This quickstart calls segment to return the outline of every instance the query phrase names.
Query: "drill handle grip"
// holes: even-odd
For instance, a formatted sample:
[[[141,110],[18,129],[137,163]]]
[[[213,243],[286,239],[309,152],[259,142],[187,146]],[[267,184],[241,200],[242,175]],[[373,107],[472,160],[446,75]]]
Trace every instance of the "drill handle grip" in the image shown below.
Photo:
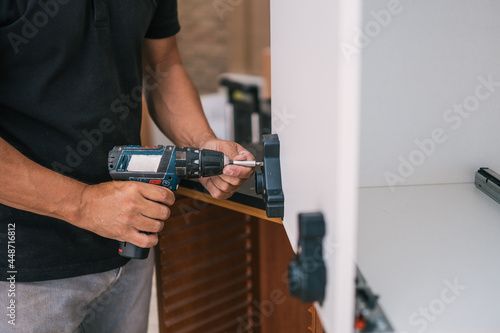
[[[119,254],[124,257],[134,259],[145,259],[147,258],[149,254],[150,248],[142,248],[130,243],[124,242],[120,242],[119,245]]]

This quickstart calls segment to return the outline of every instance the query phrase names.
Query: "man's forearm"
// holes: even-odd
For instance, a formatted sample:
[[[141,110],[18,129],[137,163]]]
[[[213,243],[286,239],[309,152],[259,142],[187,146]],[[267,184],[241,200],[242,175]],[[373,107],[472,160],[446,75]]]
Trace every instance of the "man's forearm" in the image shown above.
[[[158,242],[157,234],[163,227],[163,221],[167,219],[170,213],[168,206],[172,204],[175,199],[173,193],[165,188],[149,184],[134,182],[108,182],[96,185],[87,185],[43,167],[27,158],[0,137],[0,203],[18,209],[63,220],[76,226],[93,232],[104,237],[130,242],[141,247],[152,247]],[[154,234],[145,234],[138,231],[146,231]]]
[[[155,70],[157,80],[154,85],[144,83],[144,93],[147,102],[149,113],[162,132],[178,146],[194,146],[198,147],[208,140],[216,137],[210,127],[203,111],[198,93],[180,60],[174,38],[165,46],[157,41],[145,41],[145,48],[147,52],[145,56],[145,73]]]
[[[168,73],[156,89],[149,91],[146,90],[145,94],[149,109],[152,117],[159,127],[176,145],[183,146],[200,146],[204,141],[216,137],[209,125],[202,108],[199,96],[194,86],[188,76],[184,68],[181,64],[174,64],[168,68]]]
[[[72,222],[77,220],[79,199],[85,188],[84,184],[43,167],[27,158],[0,137],[0,166],[2,171],[0,174],[0,203],[19,209]]]
[[[252,155],[237,143],[217,139],[209,125],[202,108],[198,93],[182,65],[174,36],[166,39],[144,41],[144,72],[151,74],[151,69],[155,70],[154,77],[159,79],[152,85],[144,79],[144,90],[149,112],[158,126],[177,146],[190,146],[221,151],[225,153],[230,159],[239,160],[253,159]],[[219,176],[203,178],[199,180],[207,189],[213,197],[222,199],[230,197],[252,174],[252,169],[230,165],[224,168],[224,174]]]

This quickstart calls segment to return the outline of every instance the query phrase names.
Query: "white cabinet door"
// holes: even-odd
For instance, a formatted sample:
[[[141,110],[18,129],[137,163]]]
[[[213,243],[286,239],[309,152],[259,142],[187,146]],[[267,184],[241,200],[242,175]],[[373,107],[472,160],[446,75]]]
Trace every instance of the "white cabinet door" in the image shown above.
[[[359,80],[360,64],[357,52],[346,54],[341,47],[342,42],[353,40],[355,29],[361,18],[360,2],[356,0],[326,0],[305,2],[297,0],[271,0],[271,11],[272,125],[274,133],[278,133],[281,144],[281,163],[285,205],[284,225],[293,246],[297,246],[297,217],[299,213],[322,212],[326,220],[327,234],[324,241],[324,255],[327,267],[327,278],[326,297],[323,305],[317,307],[327,332],[342,333],[353,331],[353,308],[357,198],[358,156],[358,133],[360,90]]]

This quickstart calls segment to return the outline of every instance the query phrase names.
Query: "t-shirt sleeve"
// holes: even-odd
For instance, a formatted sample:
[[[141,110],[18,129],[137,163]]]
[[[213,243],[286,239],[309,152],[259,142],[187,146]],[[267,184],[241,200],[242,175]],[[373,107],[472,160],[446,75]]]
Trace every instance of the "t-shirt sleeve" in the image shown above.
[[[178,33],[180,29],[178,18],[177,7],[177,0],[158,0],[158,4],[154,15],[150,25],[146,33],[145,37],[152,39],[160,39],[170,37]]]

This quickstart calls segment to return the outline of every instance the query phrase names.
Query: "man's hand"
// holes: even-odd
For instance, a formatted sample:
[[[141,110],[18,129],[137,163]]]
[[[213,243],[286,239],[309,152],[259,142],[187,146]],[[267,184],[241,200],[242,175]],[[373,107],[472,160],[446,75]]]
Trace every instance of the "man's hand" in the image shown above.
[[[224,172],[222,175],[200,179],[200,181],[215,199],[226,199],[232,196],[242,185],[246,181],[253,175],[253,168],[231,165],[229,165],[224,168]],[[252,154],[237,143],[218,139],[210,139],[200,146],[201,149],[209,149],[223,152],[231,160],[255,160]]]
[[[157,244],[158,240],[157,233],[161,231],[164,225],[164,221],[170,216],[169,206],[174,203],[175,197],[172,191],[159,186],[136,182],[124,182],[114,181],[95,185],[87,186],[83,192],[80,208],[79,221],[75,225],[105,237],[128,242],[143,248],[148,248]],[[153,234],[147,235],[139,231],[151,232]]]

